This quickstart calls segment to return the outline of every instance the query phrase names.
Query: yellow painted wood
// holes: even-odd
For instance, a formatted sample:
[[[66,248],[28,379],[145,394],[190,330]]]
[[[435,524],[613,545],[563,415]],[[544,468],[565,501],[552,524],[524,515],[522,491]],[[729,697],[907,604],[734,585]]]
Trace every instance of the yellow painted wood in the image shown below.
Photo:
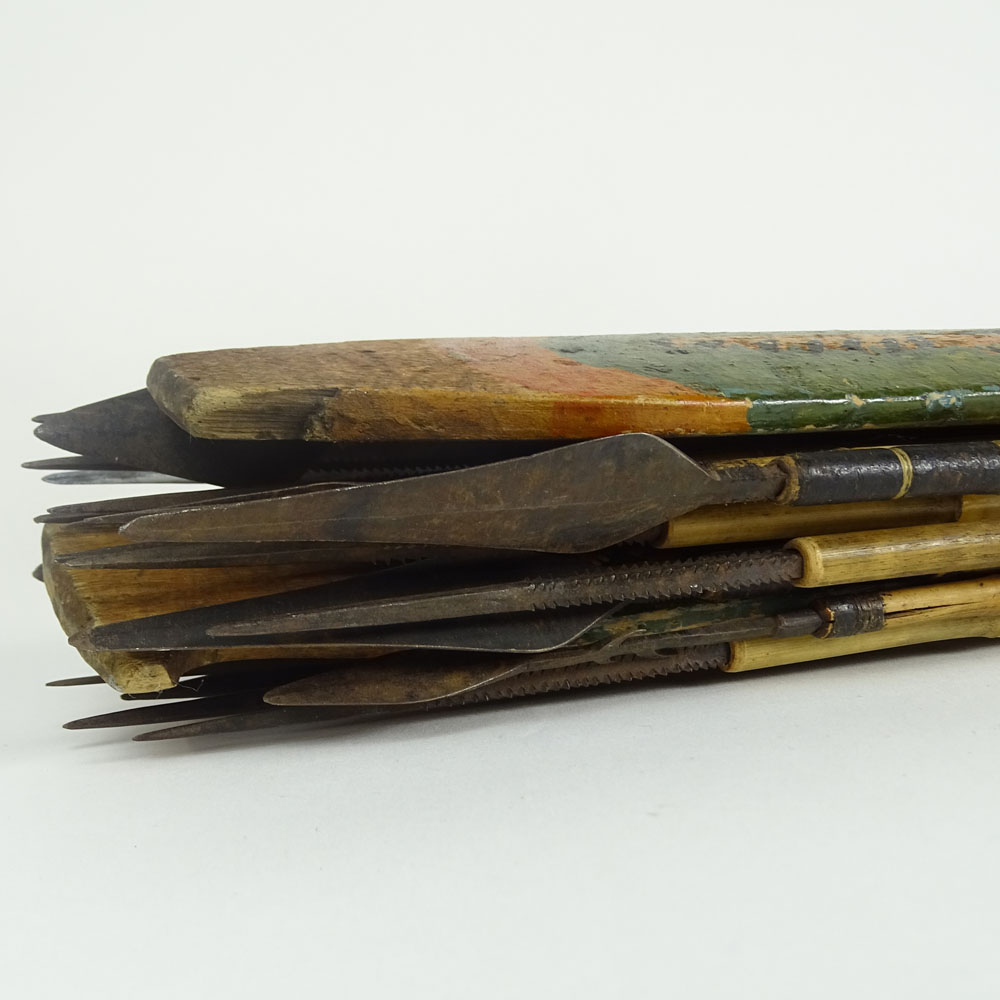
[[[839,534],[806,536],[793,539],[787,545],[802,554],[804,570],[796,585],[807,588],[886,579],[897,577],[969,572],[1000,568],[1000,523],[986,520],[973,520],[951,524],[926,525]]]

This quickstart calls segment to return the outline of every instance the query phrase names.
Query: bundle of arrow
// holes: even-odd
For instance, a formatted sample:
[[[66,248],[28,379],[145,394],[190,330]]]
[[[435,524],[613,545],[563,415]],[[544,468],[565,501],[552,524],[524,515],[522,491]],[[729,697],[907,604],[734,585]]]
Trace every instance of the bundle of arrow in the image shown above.
[[[64,630],[97,675],[58,683],[104,682],[141,706],[71,723],[70,728],[180,722],[136,737],[155,739],[317,722],[330,724],[699,671],[738,672],[945,639],[1000,636],[1000,413],[1000,331],[963,332],[414,340],[219,351],[163,357],[152,366],[147,389],[38,419],[37,436],[75,455],[28,464],[75,482],[197,481],[210,489],[56,506],[44,515],[42,577]]]

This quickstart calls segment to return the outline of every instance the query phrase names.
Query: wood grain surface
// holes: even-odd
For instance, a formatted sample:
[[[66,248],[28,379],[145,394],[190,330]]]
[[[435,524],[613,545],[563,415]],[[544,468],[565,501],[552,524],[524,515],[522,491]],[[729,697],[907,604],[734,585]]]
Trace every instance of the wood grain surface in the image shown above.
[[[152,365],[147,384],[158,404],[191,435],[208,438],[367,441],[458,439],[578,439],[636,430],[675,436],[1000,422],[1000,330],[962,331],[684,335],[653,334],[582,337],[394,340],[209,351],[161,357]]]
[[[310,587],[342,578],[343,574],[307,565],[187,569],[87,570],[69,569],[55,560],[59,554],[127,543],[115,530],[96,530],[75,525],[46,524],[43,529],[43,579],[59,622],[67,636],[94,626]],[[297,658],[323,659],[373,655],[372,651],[343,648],[336,652],[326,647],[268,645],[270,646],[152,652],[127,652],[78,649],[82,657],[109,685],[126,694],[164,690],[175,685],[180,677],[221,661]]]

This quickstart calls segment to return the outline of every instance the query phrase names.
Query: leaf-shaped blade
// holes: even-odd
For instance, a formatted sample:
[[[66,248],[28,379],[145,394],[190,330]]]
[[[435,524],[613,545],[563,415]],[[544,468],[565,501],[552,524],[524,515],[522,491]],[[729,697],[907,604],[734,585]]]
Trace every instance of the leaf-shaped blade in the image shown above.
[[[571,553],[593,551],[632,538],[672,517],[712,501],[718,496],[718,479],[669,443],[649,434],[625,434],[561,447],[535,455],[418,478],[290,496],[281,495],[245,502],[152,514],[135,519],[120,530],[131,539],[149,541],[331,541],[461,546]]]

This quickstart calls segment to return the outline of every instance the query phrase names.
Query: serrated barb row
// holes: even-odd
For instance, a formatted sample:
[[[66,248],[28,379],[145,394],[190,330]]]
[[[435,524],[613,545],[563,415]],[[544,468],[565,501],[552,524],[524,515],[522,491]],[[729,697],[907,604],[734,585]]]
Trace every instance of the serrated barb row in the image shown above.
[[[533,597],[532,610],[541,610],[625,601],[646,601],[720,596],[764,591],[789,585],[802,575],[802,557],[794,550],[770,549],[750,552],[709,554],[685,559],[631,564],[586,574],[529,581],[524,585]]]
[[[672,651],[668,654],[646,657],[630,655],[620,657],[610,662],[586,662],[555,670],[542,670],[526,672],[477,690],[428,703],[426,709],[454,707],[582,688],[624,683],[676,674],[702,671],[723,670],[730,658],[729,643],[708,646]]]

